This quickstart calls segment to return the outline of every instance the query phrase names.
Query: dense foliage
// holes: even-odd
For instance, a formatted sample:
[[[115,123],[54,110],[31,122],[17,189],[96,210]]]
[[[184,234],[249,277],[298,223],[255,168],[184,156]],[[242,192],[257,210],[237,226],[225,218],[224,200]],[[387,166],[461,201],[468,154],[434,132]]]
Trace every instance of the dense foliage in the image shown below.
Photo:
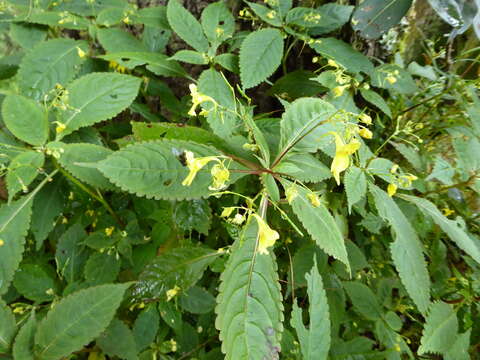
[[[439,17],[455,27],[447,38],[441,31],[433,39],[419,38],[423,52],[412,59],[405,52],[417,16],[411,0],[321,1],[286,0],[196,2],[173,0],[160,4],[122,0],[1,0],[0,5],[1,57],[0,62],[0,151],[2,204],[0,210],[0,359],[28,360],[85,359],[304,359],[476,359],[480,351],[480,203],[480,107],[476,39],[480,21],[479,2],[429,0]]]

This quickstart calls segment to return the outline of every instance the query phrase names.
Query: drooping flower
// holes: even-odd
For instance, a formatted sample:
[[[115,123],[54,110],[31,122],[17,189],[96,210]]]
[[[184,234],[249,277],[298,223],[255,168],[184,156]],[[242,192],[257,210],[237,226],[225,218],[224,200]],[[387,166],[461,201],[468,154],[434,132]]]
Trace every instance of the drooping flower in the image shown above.
[[[398,188],[399,187],[395,184],[392,184],[392,183],[388,185],[387,190],[388,195],[391,197],[395,194]]]
[[[367,114],[363,113],[358,116],[360,117],[358,117],[361,122],[367,125],[371,125],[372,123],[372,118]]]
[[[320,206],[320,200],[318,196],[316,194],[312,192],[312,193],[307,194],[307,197],[312,205],[312,206],[316,207]]]
[[[223,189],[226,185],[230,178],[230,174],[229,170],[225,167],[223,163],[218,163],[213,166],[211,170],[211,174],[213,178],[213,182],[212,186],[209,187],[210,190],[219,190]]]
[[[258,249],[258,253],[263,254],[268,254],[267,248],[273,246],[279,238],[278,232],[270,228],[268,224],[259,216],[257,214],[253,214],[253,215],[257,221],[259,227],[259,231],[258,238],[259,236]]]
[[[194,84],[190,84],[189,87],[191,93],[192,99],[192,106],[187,114],[191,116],[196,116],[196,108],[201,104],[205,102],[209,102],[210,101],[216,104],[215,100],[209,96],[207,95],[201,94],[198,90],[196,85]]]
[[[185,151],[185,155],[186,161],[187,166],[190,171],[186,178],[183,180],[182,185],[185,186],[190,186],[195,178],[197,173],[206,165],[211,161],[218,161],[217,157],[211,156],[207,157],[195,158],[193,152],[189,151]]]
[[[358,134],[362,137],[366,139],[372,139],[373,135],[373,134],[369,129],[365,128],[361,128],[360,130],[359,128]]]
[[[330,132],[335,138],[336,152],[333,160],[331,166],[331,171],[338,185],[340,184],[340,173],[346,170],[350,165],[350,156],[356,152],[360,148],[361,144],[358,140],[354,139],[347,144],[345,144],[342,138],[335,132]]]
[[[334,97],[338,97],[342,96],[345,90],[346,89],[350,86],[348,85],[341,85],[343,86],[338,86],[332,89],[332,90]]]
[[[180,288],[176,285],[175,284],[174,288],[170,289],[166,291],[167,302],[171,300],[171,299],[177,295],[180,290]]]

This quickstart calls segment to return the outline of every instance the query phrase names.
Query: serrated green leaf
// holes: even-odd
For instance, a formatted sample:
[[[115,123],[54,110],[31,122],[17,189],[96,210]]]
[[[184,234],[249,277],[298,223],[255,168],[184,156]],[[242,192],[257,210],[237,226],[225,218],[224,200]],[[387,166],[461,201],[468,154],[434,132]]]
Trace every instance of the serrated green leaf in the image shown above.
[[[160,29],[159,31],[156,27],[145,25],[142,35],[142,41],[149,51],[153,53],[164,53],[167,45],[172,35],[172,30]]]
[[[84,274],[86,281],[91,285],[98,285],[108,283],[113,283],[116,279],[120,271],[121,261],[113,254],[104,253],[95,253],[91,255],[85,263]]]
[[[235,19],[226,5],[222,0],[208,5],[202,12],[201,17],[201,24],[205,34],[210,42],[218,44],[232,37],[235,30]]]
[[[472,329],[470,329],[464,333],[457,335],[456,340],[452,347],[445,353],[445,360],[470,360],[471,358],[469,354],[469,350],[470,340]]]
[[[102,10],[98,15],[96,19],[96,24],[104,26],[109,27],[113,25],[117,25],[121,23],[125,16],[124,14],[124,10],[120,8],[109,8]],[[99,29],[100,32],[104,29]]]
[[[374,67],[370,60],[365,56],[351,47],[349,44],[335,38],[323,38],[316,41],[310,45],[316,52],[325,57],[334,61],[345,68],[350,72],[357,73],[362,72],[368,75],[374,74]]]
[[[276,359],[279,355],[281,334],[283,330],[283,310],[282,297],[278,281],[277,266],[273,254],[256,254],[258,235],[258,226],[256,221],[250,221],[246,226],[240,239],[236,240],[231,250],[231,255],[221,276],[221,282],[217,299],[218,304],[215,310],[217,314],[215,325],[220,332],[220,339],[222,343],[222,351],[225,355],[225,360],[238,359]]]
[[[54,270],[50,265],[46,264],[26,263],[24,261],[16,272],[13,283],[18,292],[28,299],[40,303],[54,300],[54,294],[58,293],[58,287],[56,279],[56,274]],[[50,293],[51,290],[54,293]]]
[[[214,68],[203,71],[198,80],[198,88],[200,93],[207,95],[213,98],[221,107],[216,106],[210,102],[206,102],[202,104],[202,108],[207,111],[208,111],[207,120],[214,133],[223,138],[231,136],[234,131],[237,130],[238,122],[237,116],[235,115],[236,107],[235,96],[232,88],[221,72],[217,72]]]
[[[306,329],[302,319],[302,311],[295,301],[293,305],[292,312],[291,325],[295,328],[300,342],[300,345],[304,360],[326,360],[329,352],[331,338],[330,335],[330,323],[329,308],[326,295],[321,276],[318,271],[317,264],[315,259],[314,264],[310,272],[305,275],[307,282],[307,290],[309,302],[309,327]]]
[[[344,282],[343,286],[351,300],[355,309],[362,315],[366,318],[370,320],[378,320],[382,318],[383,310],[377,299],[377,297],[370,288],[363,284],[359,282]]]
[[[106,28],[97,30],[98,39],[103,48],[109,53],[124,52],[146,52],[146,48],[140,40],[139,40],[130,33],[123,30],[119,28]]]
[[[25,12],[18,15],[18,19],[23,18],[30,23],[36,24],[47,25],[53,28],[57,28],[60,24],[63,29],[80,30],[87,30],[89,25],[89,21],[83,17],[72,14],[66,14],[60,11],[44,11],[44,9],[37,8],[33,7],[28,7]]]
[[[399,197],[413,203],[424,213],[432,218],[433,220],[458,246],[480,264],[480,243],[476,242],[474,238],[468,235],[460,226],[460,224],[455,221],[449,219],[442,214],[433,203],[425,199],[413,196],[403,194],[399,194]]]
[[[26,151],[13,158],[9,165],[6,177],[6,181],[10,202],[16,194],[21,191],[27,192],[29,185],[34,181],[43,165],[45,158],[43,153],[34,151]]]
[[[291,274],[289,274],[289,283],[294,285],[294,288],[305,287],[307,286],[307,282],[305,276],[307,272],[311,271],[314,264],[314,256],[317,260],[317,265],[321,274],[325,268],[327,264],[328,259],[328,255],[324,252],[314,243],[310,242],[297,250],[294,255],[292,260],[292,264],[293,280]]]
[[[107,120],[115,116],[130,105],[137,95],[142,80],[131,76],[114,73],[91,73],[80,78],[71,83],[67,88],[69,94],[68,109],[62,112],[60,116],[60,122],[65,125],[65,129],[57,135],[57,140],[83,127],[89,126],[101,121]]]
[[[304,182],[320,182],[331,177],[331,173],[329,168],[319,160],[310,154],[292,153],[294,154],[289,155],[277,165],[274,169],[277,172],[283,173],[292,176],[297,179]]]
[[[421,152],[413,147],[402,143],[396,143],[392,141],[390,144],[413,166],[416,171],[420,172],[424,172],[424,163],[422,159]]]
[[[184,126],[180,126],[176,124],[168,123],[156,123],[132,122],[132,130],[135,140],[140,141],[145,141],[158,140],[164,138],[164,139],[179,140],[186,140],[215,147],[223,151],[228,151],[229,148],[225,141],[220,137],[204,129],[198,127],[186,125]]]
[[[281,122],[281,128],[280,153],[288,149],[292,149],[299,152],[314,152],[328,144],[332,141],[331,137],[326,136],[328,132],[337,129],[330,124],[321,124],[327,121],[335,112],[335,108],[330,104],[318,98],[300,98],[290,104],[283,115]]]
[[[41,27],[30,24],[14,23],[10,23],[10,30],[9,34],[13,41],[20,45],[24,49],[28,50],[34,47],[38,43],[44,40],[47,35],[47,31]]]
[[[291,204],[293,211],[310,235],[315,241],[319,247],[329,255],[339,260],[345,264],[349,273],[350,267],[347,253],[342,233],[334,219],[326,207],[321,203],[315,207],[308,197],[309,192],[301,187],[284,180],[282,183],[284,187],[295,186],[298,192],[290,204]]]
[[[44,241],[55,225],[54,221],[61,213],[64,207],[64,199],[61,187],[61,182],[56,180],[51,183],[49,183],[43,187],[35,197],[33,202],[31,230],[35,239],[36,245],[36,250],[40,249]]]
[[[34,360],[34,336],[36,331],[37,325],[36,317],[33,311],[27,320],[20,329],[18,333],[15,338],[12,351],[13,356],[15,360]]]
[[[104,353],[110,357],[119,357],[120,359],[131,360],[138,360],[135,340],[132,332],[128,326],[124,322],[114,318],[108,327],[97,340],[97,343]]]
[[[348,22],[352,12],[355,6],[343,5],[336,3],[327,3],[317,8],[320,12],[322,17],[322,21],[318,26],[314,27],[309,30],[309,34],[316,36],[328,33],[340,28]]]
[[[22,60],[18,74],[19,84],[23,94],[37,100],[43,100],[43,97],[58,84],[65,85],[72,80],[75,75],[79,70],[82,63],[85,59],[79,56],[77,47],[86,53],[88,49],[86,43],[82,41],[76,41],[64,38],[62,39],[55,39],[40,43],[29,52]]]
[[[157,75],[162,76],[173,76],[184,77],[188,76],[183,67],[173,60],[167,60],[170,58],[163,54],[148,52],[114,52],[104,55],[98,57],[108,61],[122,62],[123,65],[131,69],[146,64],[147,69]]]
[[[60,156],[58,160],[61,166],[64,168],[75,177],[84,182],[97,188],[104,189],[115,189],[114,185],[96,168],[88,167],[85,162],[91,163],[101,161],[105,159],[114,152],[108,148],[98,145],[83,143],[71,144],[67,144],[59,142],[52,142],[47,145],[49,149],[58,149]]]
[[[179,303],[183,310],[187,311],[193,314],[206,314],[211,312],[214,310],[216,302],[214,296],[203,288],[196,286],[194,286],[184,293],[182,293],[179,299]]]
[[[454,334],[457,334],[458,328],[458,320],[455,312],[451,306],[443,302],[433,302],[428,313],[421,340],[421,344],[418,350],[418,355],[423,355],[427,353],[438,353],[443,354],[447,352],[453,345],[456,339]]]
[[[166,6],[150,6],[141,9],[133,15],[133,21],[136,23],[141,23],[141,24],[159,29],[170,29],[167,18],[166,11]]]
[[[283,54],[283,40],[281,32],[276,29],[269,28],[255,31],[250,34],[243,40],[240,51],[239,65],[240,67],[240,76],[243,89],[247,89],[253,87],[266,80],[269,76],[273,74],[280,64]]]
[[[214,61],[225,69],[232,72],[236,74],[239,74],[239,56],[234,54],[226,53],[215,56]]]
[[[133,335],[136,343],[136,347],[139,352],[145,349],[154,341],[159,329],[160,323],[160,317],[157,308],[156,304],[151,304],[141,311],[141,312],[136,319],[133,328]]]
[[[206,268],[210,264],[221,254],[209,249],[197,247],[186,247],[184,248],[176,248],[155,258],[145,269],[140,275],[139,280],[134,289],[133,293],[135,297],[144,298],[156,298],[162,300],[166,299],[166,292],[178,285],[182,292],[187,290],[197,282],[202,276]]]
[[[347,170],[345,174],[344,181],[345,189],[347,197],[349,212],[351,212],[351,207],[366,196],[367,188],[367,181],[365,173],[359,168],[355,166],[350,166]]]
[[[111,284],[88,288],[74,293],[62,299],[48,312],[46,317],[39,324],[35,339],[36,358],[43,360],[57,360],[80,349],[98,336],[110,323],[123,298],[123,294],[130,285],[130,283],[124,284]]]
[[[189,45],[196,50],[200,52],[207,52],[209,46],[208,41],[203,32],[202,26],[200,24],[191,13],[186,10],[177,0],[169,0],[167,7],[167,15],[168,21],[171,27],[179,37],[185,41]]]
[[[209,147],[191,142],[164,140],[153,142],[130,145],[114,153],[104,160],[98,163],[98,169],[112,182],[126,191],[149,198],[164,199],[194,199],[208,196],[213,191],[208,189],[212,182],[210,172],[212,162],[200,170],[190,186],[185,186],[181,183],[187,176],[189,172],[188,168],[183,165],[181,157],[185,150],[192,151],[196,157],[215,156],[221,155],[219,151]]]
[[[360,91],[361,94],[364,99],[371,104],[372,104],[378,108],[388,116],[392,119],[392,114],[390,109],[388,105],[382,97],[374,91],[362,88]]]
[[[78,222],[70,227],[67,231],[62,234],[58,241],[56,249],[55,257],[57,265],[57,270],[59,274],[63,275],[68,283],[71,283],[81,277],[83,267],[88,258],[88,254],[81,244],[87,235],[82,226]]]
[[[13,278],[15,271],[20,263],[24,249],[25,237],[29,228],[31,216],[32,200],[32,196],[30,195],[8,204],[4,204],[0,209],[0,238],[2,241],[2,246],[0,246],[0,295],[4,294],[7,290]]]
[[[49,126],[47,116],[45,112],[38,103],[30,99],[20,95],[8,95],[3,102],[2,111],[3,120],[9,131],[19,139],[29,144],[36,146],[41,146],[47,141],[48,137]]]
[[[199,65],[207,65],[209,61],[208,57],[207,57],[202,53],[196,51],[190,50],[181,50],[177,52],[174,55],[168,59],[170,60],[174,60],[187,63]]]
[[[287,24],[301,27],[302,29],[306,29],[318,26],[323,22],[326,22],[323,18],[322,13],[318,9],[303,7],[296,7],[291,10],[288,13],[285,20]]]
[[[412,0],[365,0],[357,6],[352,17],[352,23],[354,31],[359,31],[362,36],[368,39],[376,39],[400,22],[400,21],[407,12],[412,4]]]
[[[259,4],[253,2],[245,1],[248,5],[259,18],[263,21],[273,26],[277,26],[277,27],[282,25],[282,18],[280,13],[270,8],[263,5]]]
[[[369,189],[373,196],[376,207],[381,217],[388,221],[395,234],[395,241],[390,245],[393,260],[402,281],[408,293],[422,313],[426,312],[430,304],[430,281],[426,262],[423,253],[423,249],[415,231],[412,226],[393,199],[386,193],[376,186],[370,183]]]
[[[0,327],[0,353],[8,353],[10,349],[10,346],[16,331],[16,323],[15,318],[12,312],[8,306],[0,299],[0,324],[2,324]]]

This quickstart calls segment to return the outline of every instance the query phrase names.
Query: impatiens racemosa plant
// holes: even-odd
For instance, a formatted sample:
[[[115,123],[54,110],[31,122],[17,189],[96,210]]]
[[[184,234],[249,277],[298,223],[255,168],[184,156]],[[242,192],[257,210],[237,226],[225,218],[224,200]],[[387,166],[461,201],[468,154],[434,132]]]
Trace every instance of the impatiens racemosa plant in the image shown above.
[[[311,360],[443,358],[447,360],[463,360],[478,352],[479,341],[480,256],[478,211],[480,138],[478,80],[466,77],[473,69],[473,48],[453,62],[455,43],[426,43],[422,60],[413,61],[402,51],[375,53],[394,41],[399,50],[410,33],[406,23],[378,43],[374,40],[400,21],[413,2],[366,0],[353,7],[345,1],[165,1],[166,5],[145,6],[145,1],[109,0],[5,1],[0,1],[0,33],[4,41],[0,63],[0,358],[19,360],[96,359]]]

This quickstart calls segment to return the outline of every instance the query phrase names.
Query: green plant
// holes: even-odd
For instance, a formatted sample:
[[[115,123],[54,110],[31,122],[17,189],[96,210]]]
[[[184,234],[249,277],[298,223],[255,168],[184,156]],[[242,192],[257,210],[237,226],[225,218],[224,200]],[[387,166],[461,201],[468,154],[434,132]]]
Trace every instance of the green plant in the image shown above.
[[[478,210],[464,199],[476,199],[479,192],[480,104],[475,90],[478,82],[446,69],[434,47],[427,49],[431,65],[403,64],[399,51],[392,63],[375,63],[340,37],[348,21],[367,38],[377,37],[401,20],[411,2],[392,2],[401,9],[380,30],[372,25],[392,11],[379,1],[366,1],[376,12],[359,17],[363,8],[337,3],[294,7],[290,0],[269,0],[262,3],[247,2],[236,17],[224,1],[210,3],[201,13],[200,21],[176,0],[170,0],[166,6],[140,8],[124,0],[26,1],[1,1],[3,36],[11,42],[1,63],[2,125],[0,140],[2,170],[8,195],[0,210],[0,356],[17,359],[43,359],[115,357],[126,359],[328,359],[394,359],[442,356],[446,359],[467,359],[478,351],[480,257]],[[437,154],[436,145],[452,144],[453,149],[447,158]],[[248,31],[238,31],[240,20]]]

